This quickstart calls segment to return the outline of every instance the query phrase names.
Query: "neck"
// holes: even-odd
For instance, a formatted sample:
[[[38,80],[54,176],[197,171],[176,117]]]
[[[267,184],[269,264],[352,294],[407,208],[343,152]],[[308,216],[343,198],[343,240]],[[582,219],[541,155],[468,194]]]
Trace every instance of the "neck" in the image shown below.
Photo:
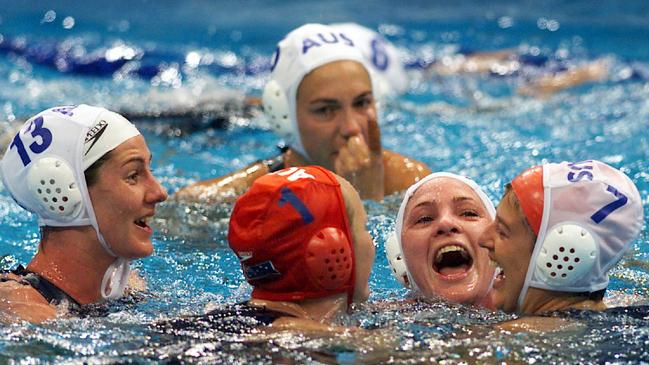
[[[110,265],[116,260],[105,251],[99,242],[95,230],[90,226],[82,226],[84,227],[46,228],[38,251],[26,269],[38,274],[52,283],[82,305],[98,302],[102,300],[100,289],[103,276]]]
[[[521,313],[530,314],[540,314],[545,312],[558,311],[570,309],[595,310],[602,310],[607,308],[602,300],[592,300],[574,293],[553,291],[535,288],[529,288],[526,297]]]
[[[256,299],[251,299],[249,302],[250,305],[263,307],[295,317],[300,318],[313,320],[322,323],[329,323],[336,317],[345,312],[347,308],[347,293],[342,293],[323,298],[309,299],[297,302],[275,301]]]

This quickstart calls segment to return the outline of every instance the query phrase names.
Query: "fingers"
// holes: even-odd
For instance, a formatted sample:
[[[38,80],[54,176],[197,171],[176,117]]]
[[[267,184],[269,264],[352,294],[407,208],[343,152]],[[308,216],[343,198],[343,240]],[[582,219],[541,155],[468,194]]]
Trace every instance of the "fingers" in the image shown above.
[[[354,172],[369,165],[370,161],[370,151],[367,145],[361,136],[354,136],[348,140],[346,145],[339,150],[338,156],[334,163],[334,167],[339,175],[346,175],[347,173]]]
[[[368,124],[368,146],[370,151],[375,154],[379,153],[380,154],[382,150],[381,143],[381,132],[378,123],[377,118],[371,118]]]

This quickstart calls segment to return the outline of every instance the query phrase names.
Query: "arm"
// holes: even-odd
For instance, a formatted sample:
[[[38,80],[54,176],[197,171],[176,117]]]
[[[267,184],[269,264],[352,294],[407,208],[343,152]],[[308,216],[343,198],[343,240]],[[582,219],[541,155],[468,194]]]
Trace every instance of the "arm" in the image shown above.
[[[427,165],[421,162],[404,156],[393,151],[383,150],[384,180],[384,187],[385,195],[389,195],[393,193],[405,190],[411,185],[431,173]]]
[[[544,333],[549,332],[573,330],[574,331],[583,329],[583,324],[578,321],[564,318],[552,317],[528,316],[524,316],[517,319],[499,323],[494,326],[500,330],[514,333],[529,332]]]
[[[216,203],[215,202],[233,201],[248,189],[256,179],[268,173],[268,168],[264,162],[257,162],[245,168],[225,176],[197,182],[181,189],[176,192],[174,196],[175,199],[187,202]]]
[[[546,75],[535,80],[529,84],[518,89],[517,93],[521,95],[532,96],[548,96],[562,90],[580,85],[589,82],[602,80],[607,76],[609,67],[606,61],[601,59],[554,74]]]

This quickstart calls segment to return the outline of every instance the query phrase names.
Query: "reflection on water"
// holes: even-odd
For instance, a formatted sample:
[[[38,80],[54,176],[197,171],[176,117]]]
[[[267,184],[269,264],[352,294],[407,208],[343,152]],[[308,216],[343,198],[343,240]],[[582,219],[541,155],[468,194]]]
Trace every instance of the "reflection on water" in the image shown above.
[[[511,333],[495,325],[515,317],[437,301],[413,301],[391,276],[382,247],[392,227],[401,198],[398,194],[386,198],[383,203],[367,202],[368,228],[378,247],[370,284],[371,302],[358,308],[340,324],[361,326],[361,330],[329,337],[288,333],[234,334],[188,328],[183,334],[159,332],[154,323],[244,301],[251,291],[242,279],[237,258],[227,249],[226,236],[231,203],[191,204],[171,200],[161,205],[154,220],[156,255],[134,263],[149,284],[144,294],[92,308],[96,315],[39,325],[17,324],[0,326],[0,364],[14,360],[27,363],[106,363],[135,362],[240,363],[494,363],[502,361],[517,363],[620,363],[649,361],[649,314],[644,306],[636,310],[571,314],[571,325],[552,332]],[[530,20],[523,4],[512,13],[492,14],[481,4],[454,8],[458,22],[410,22],[389,18],[388,5],[375,4],[378,8],[368,14],[394,42],[409,49],[411,55],[426,56],[452,46],[468,45],[474,48],[535,47],[575,62],[605,55],[612,64],[610,79],[541,99],[511,96],[522,78],[473,75],[427,78],[415,77],[407,95],[382,105],[382,138],[385,147],[422,160],[438,171],[446,170],[474,177],[494,201],[499,200],[504,184],[528,166],[548,161],[599,159],[624,170],[638,186],[645,203],[645,217],[649,217],[649,139],[649,84],[641,71],[649,69],[649,59],[642,51],[648,26],[634,15],[642,10],[611,16],[611,10],[592,10],[620,27],[621,17],[629,17],[629,28],[621,32],[638,35],[621,42],[610,24],[596,29],[581,28],[558,15],[561,26],[552,32],[546,26],[557,19]],[[138,119],[154,156],[154,172],[171,192],[193,181],[221,175],[277,153],[275,136],[264,128],[257,110],[227,109],[222,101],[242,100],[244,92],[258,96],[267,73],[214,73],[199,68],[182,75],[181,85],[153,85],[143,78],[92,77],[61,73],[14,56],[0,56],[0,116],[18,120],[53,104],[99,103],[142,116],[148,113],[165,115],[165,120]],[[294,25],[268,24],[271,34],[263,26],[226,28],[222,35],[214,28],[222,43],[184,42],[158,34],[143,37],[134,19],[123,31],[109,31],[108,40],[96,35],[104,30],[100,24],[73,35],[80,42],[107,48],[117,38],[142,50],[152,44],[186,54],[198,49],[200,55],[220,55],[238,61],[267,59],[275,42]],[[39,236],[35,218],[12,203],[4,188],[0,188],[0,267],[28,262],[36,249]],[[612,271],[608,302],[619,305],[649,303],[649,235],[645,230],[619,267]],[[183,120],[165,112],[199,107],[205,112]],[[206,128],[215,114],[224,115],[229,123],[218,128]],[[203,26],[200,15],[194,24],[185,26],[193,31]],[[260,43],[242,46],[238,40],[258,39]],[[84,26],[84,16],[76,15],[76,27]],[[5,147],[11,134],[0,132]],[[13,33],[32,33],[24,26]],[[9,26],[16,23],[0,11]],[[57,21],[63,21],[63,11],[59,9]],[[69,31],[60,35],[61,39],[72,37]]]

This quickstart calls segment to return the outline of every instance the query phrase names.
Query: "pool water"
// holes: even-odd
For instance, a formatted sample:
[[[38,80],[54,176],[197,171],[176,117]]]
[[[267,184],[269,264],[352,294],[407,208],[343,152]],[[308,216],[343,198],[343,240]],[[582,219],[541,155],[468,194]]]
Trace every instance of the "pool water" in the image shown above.
[[[54,6],[25,1],[0,1],[0,9],[0,31],[4,39],[21,40],[29,45],[64,47],[79,55],[110,49],[143,56],[130,66],[158,65],[160,74],[113,72],[95,76],[15,52],[0,52],[0,117],[4,120],[21,119],[53,105],[87,103],[137,113],[204,107],[215,100],[239,99],[245,94],[258,96],[267,78],[267,63],[277,41],[290,30],[306,22],[357,22],[379,31],[414,58],[428,60],[451,49],[493,50],[510,47],[545,54],[572,65],[604,57],[612,68],[605,81],[583,85],[546,98],[522,98],[513,92],[530,75],[465,75],[427,78],[415,75],[406,95],[384,103],[381,111],[383,147],[420,159],[436,171],[446,170],[474,177],[497,203],[505,184],[528,166],[550,161],[599,159],[623,170],[636,183],[643,199],[646,227],[649,215],[649,78],[649,66],[649,6],[645,1],[603,2],[596,6],[586,1],[492,2],[469,1],[456,4],[434,4],[416,0],[396,7],[392,1],[378,0],[356,4],[344,1],[249,1],[243,2],[118,0],[109,3],[60,1]],[[643,306],[629,313],[584,314],[560,331],[511,334],[492,325],[513,316],[436,301],[403,301],[409,295],[391,276],[382,250],[402,197],[388,196],[383,203],[367,202],[368,227],[378,247],[371,280],[372,295],[368,304],[357,309],[343,324],[358,325],[372,332],[326,337],[286,334],[246,336],[188,331],[184,337],[164,335],[149,325],[161,319],[205,312],[209,308],[245,300],[250,291],[225,240],[230,204],[188,205],[170,201],[158,209],[155,254],[134,264],[149,285],[145,293],[96,308],[103,316],[57,321],[43,325],[0,325],[0,363],[225,362],[419,363],[424,362],[649,363],[649,314]],[[154,155],[154,172],[170,192],[197,180],[221,175],[277,153],[275,135],[263,127],[263,117],[234,110],[226,128],[206,128],[175,119],[138,121]],[[28,262],[37,248],[39,236],[35,217],[15,205],[4,189],[0,189],[0,266],[5,268]],[[607,301],[618,304],[647,304],[649,300],[649,235],[643,231],[629,254],[613,272]]]

